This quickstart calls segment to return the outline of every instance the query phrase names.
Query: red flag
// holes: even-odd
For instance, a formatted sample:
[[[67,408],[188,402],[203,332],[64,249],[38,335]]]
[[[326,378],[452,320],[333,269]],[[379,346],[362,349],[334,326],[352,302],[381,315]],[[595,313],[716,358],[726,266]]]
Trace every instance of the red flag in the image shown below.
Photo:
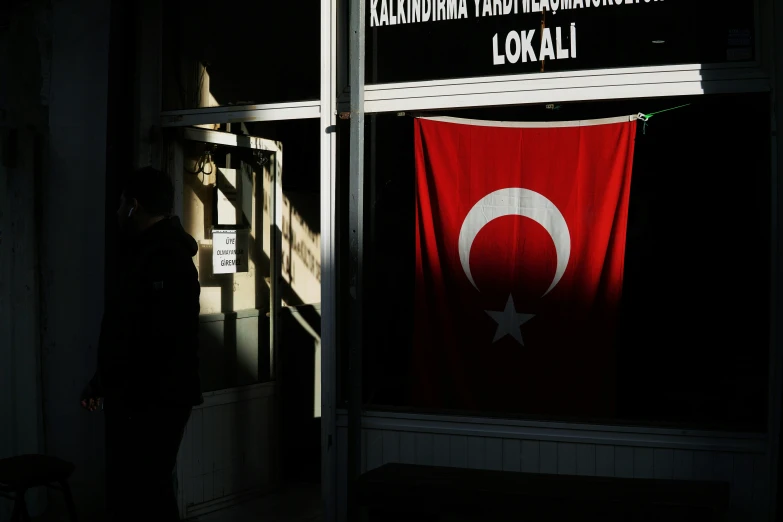
[[[520,124],[448,119],[416,119],[416,276],[412,398],[415,406],[489,413],[513,413],[604,417],[613,415],[615,403],[615,325],[622,285],[626,227],[636,124],[629,118],[549,124]]]

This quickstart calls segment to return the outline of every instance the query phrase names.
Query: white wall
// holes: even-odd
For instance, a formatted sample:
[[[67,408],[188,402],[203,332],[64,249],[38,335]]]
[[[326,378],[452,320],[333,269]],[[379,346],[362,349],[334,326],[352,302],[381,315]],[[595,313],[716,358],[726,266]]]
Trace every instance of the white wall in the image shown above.
[[[71,484],[82,519],[86,519],[103,504],[103,416],[86,414],[78,405],[79,394],[95,369],[96,346],[103,305],[107,105],[110,2],[103,0],[62,0],[52,2],[52,42],[49,171],[45,179],[43,199],[43,279],[42,354],[45,426],[48,452],[75,463],[78,468]]]

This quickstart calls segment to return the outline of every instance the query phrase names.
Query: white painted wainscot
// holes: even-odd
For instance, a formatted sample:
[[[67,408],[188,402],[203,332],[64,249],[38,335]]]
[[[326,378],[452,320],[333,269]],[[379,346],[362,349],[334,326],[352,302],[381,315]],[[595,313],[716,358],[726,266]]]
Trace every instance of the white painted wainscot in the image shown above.
[[[277,416],[277,397],[275,383],[270,382],[238,388],[223,390],[204,394],[204,404],[193,409],[192,415],[186,429],[178,457],[176,473],[180,515],[184,519],[228,507],[248,498],[262,495],[275,489],[279,483]]]
[[[762,434],[741,434],[673,429],[588,425],[374,412],[366,412],[363,418],[362,445],[362,472],[390,462],[541,473],[608,476],[635,478],[658,478],[727,481],[731,486],[731,521],[767,522],[768,479],[767,438]],[[338,520],[345,521],[347,505],[347,411],[338,411]]]

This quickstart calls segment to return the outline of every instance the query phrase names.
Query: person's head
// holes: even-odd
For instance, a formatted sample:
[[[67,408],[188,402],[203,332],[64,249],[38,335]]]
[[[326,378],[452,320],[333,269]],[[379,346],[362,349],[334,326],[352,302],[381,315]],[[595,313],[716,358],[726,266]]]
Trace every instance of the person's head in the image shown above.
[[[121,196],[119,209],[117,213],[119,226],[123,231],[133,234],[141,232],[169,215],[173,207],[174,193],[171,181],[167,175],[158,170],[151,167],[144,167],[132,173],[127,179]]]

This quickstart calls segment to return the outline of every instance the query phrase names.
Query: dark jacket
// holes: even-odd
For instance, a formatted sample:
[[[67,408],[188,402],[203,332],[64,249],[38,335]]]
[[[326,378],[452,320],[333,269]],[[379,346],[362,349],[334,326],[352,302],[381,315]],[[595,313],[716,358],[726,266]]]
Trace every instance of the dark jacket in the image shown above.
[[[103,396],[107,408],[117,404],[138,407],[146,405],[196,405],[202,402],[199,377],[198,342],[200,288],[197,271],[192,259],[198,252],[197,242],[184,231],[178,218],[172,217],[158,222],[142,234],[126,243],[121,254],[118,277],[107,298],[98,349],[98,371],[91,382],[92,388]]]

